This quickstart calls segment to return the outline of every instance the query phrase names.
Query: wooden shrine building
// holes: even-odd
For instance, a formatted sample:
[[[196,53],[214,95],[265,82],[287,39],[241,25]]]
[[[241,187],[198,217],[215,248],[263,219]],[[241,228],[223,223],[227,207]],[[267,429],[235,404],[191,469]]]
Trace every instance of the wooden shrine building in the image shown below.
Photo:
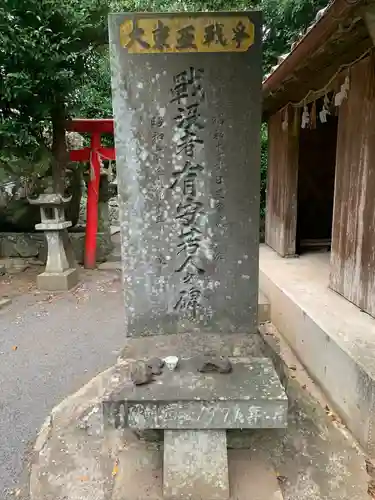
[[[268,125],[269,149],[266,228],[266,244],[283,257],[299,255],[317,248],[331,250],[329,287],[371,315],[375,317],[375,49],[375,0],[334,0],[293,49],[263,82],[263,113]]]

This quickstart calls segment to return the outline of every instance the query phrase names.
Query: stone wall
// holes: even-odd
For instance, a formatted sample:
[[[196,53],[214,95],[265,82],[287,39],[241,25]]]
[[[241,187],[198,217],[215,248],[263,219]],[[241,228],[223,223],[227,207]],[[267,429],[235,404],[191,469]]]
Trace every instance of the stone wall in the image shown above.
[[[43,233],[6,233],[0,233],[0,258],[18,258],[31,259],[45,263],[47,256],[47,246],[45,237]],[[104,262],[113,249],[113,245],[108,234],[100,233],[97,236],[97,262]],[[84,257],[85,232],[71,232],[70,235],[76,259],[82,265]]]
[[[26,179],[10,180],[0,184],[0,231],[21,232],[29,232],[34,230],[36,224],[40,222],[40,210],[39,206],[29,204],[27,197],[31,190],[36,193],[42,191],[46,186],[47,178],[39,179],[35,189],[32,185],[28,184]],[[82,190],[82,177],[79,169],[73,169],[68,171],[66,179],[67,185],[67,193],[73,197],[65,210],[66,219],[71,221],[74,227],[77,224]]]
[[[119,210],[118,199],[117,195],[112,197],[108,201],[109,222],[110,226],[120,226],[119,219]],[[86,210],[87,198],[86,193],[81,199],[78,226],[84,227],[86,223]]]
[[[119,210],[118,199],[117,195],[114,197],[110,198],[108,202],[109,210],[109,215],[110,225],[113,226],[118,226],[120,225],[119,218]]]

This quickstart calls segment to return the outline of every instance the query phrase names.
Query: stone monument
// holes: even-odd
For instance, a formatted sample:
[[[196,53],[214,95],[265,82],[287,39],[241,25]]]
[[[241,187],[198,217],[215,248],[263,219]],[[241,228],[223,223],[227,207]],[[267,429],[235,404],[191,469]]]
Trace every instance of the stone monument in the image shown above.
[[[112,52],[112,83],[116,150],[123,249],[122,256],[128,336],[134,336],[164,333],[181,333],[195,329],[200,332],[256,332],[257,321],[259,220],[261,84],[261,23],[259,13],[231,13],[218,14],[144,15],[115,15],[110,17],[110,41]]]
[[[29,203],[33,205],[39,205],[41,214],[41,223],[36,224],[35,228],[45,232],[48,248],[46,267],[44,272],[38,275],[37,280],[38,289],[52,291],[69,290],[78,283],[78,271],[76,265],[73,251],[67,229],[72,226],[71,222],[65,220],[65,208],[69,203],[71,198],[65,198],[60,194],[53,192],[52,181],[43,193],[36,198],[29,198]]]
[[[261,78],[261,21],[259,12],[168,14],[114,14],[109,19],[114,117],[127,336],[133,339],[155,335],[155,345],[163,336],[176,336],[176,351],[182,351],[179,339],[191,334],[204,339],[214,335],[232,337],[257,336],[260,162]],[[154,378],[146,361],[138,361],[137,373],[122,381],[122,390],[103,399],[104,421],[115,426],[142,429],[160,429],[164,431],[164,499],[183,499],[228,500],[229,494],[226,430],[233,428],[286,427],[287,398],[269,359],[224,359],[213,353],[221,366],[234,366],[228,373],[198,371],[195,359],[189,352],[169,352],[180,359],[175,371],[165,368]]]
[[[225,360],[232,369],[226,373],[217,372],[199,373],[200,356],[180,360],[175,371],[165,367],[156,375],[154,380],[140,380],[137,386],[130,377],[124,380],[122,390],[115,396],[112,392],[108,398],[104,397],[103,405],[105,424],[119,429],[126,428],[137,430],[164,430],[163,494],[165,499],[172,500],[178,499],[227,500],[229,496],[229,486],[226,431],[230,429],[267,429],[282,428],[286,426],[288,405],[286,396],[270,360],[265,358],[254,358],[248,361],[241,358],[232,358],[231,362]],[[211,356],[220,362],[223,358]]]

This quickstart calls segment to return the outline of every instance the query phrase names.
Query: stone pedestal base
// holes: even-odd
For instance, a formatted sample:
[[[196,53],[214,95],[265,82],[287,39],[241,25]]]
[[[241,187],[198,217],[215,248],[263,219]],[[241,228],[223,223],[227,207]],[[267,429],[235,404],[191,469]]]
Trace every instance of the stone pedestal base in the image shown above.
[[[228,462],[227,454],[226,431],[209,431],[195,430],[181,431],[171,430],[164,433],[163,491],[165,500],[229,500]]]
[[[37,276],[37,286],[40,290],[53,291],[61,291],[68,290],[72,288],[78,284],[79,277],[77,269],[69,269],[65,271],[60,273],[44,272]]]
[[[124,376],[118,378],[120,384],[116,390],[112,387],[103,394],[102,401],[104,424],[106,430],[131,428],[137,431],[151,430],[156,431],[164,430],[163,500],[229,500],[227,441],[226,429],[259,429],[282,428],[287,427],[288,399],[270,359],[230,357],[232,371],[228,373],[198,373],[201,358],[194,356],[186,358],[180,357],[177,369],[173,371],[164,368],[153,383],[135,386],[129,377],[133,362],[131,358],[123,363]],[[169,353],[184,353],[180,343],[178,348],[170,348]],[[153,352],[161,353],[153,345]],[[237,336],[236,346],[240,347]]]

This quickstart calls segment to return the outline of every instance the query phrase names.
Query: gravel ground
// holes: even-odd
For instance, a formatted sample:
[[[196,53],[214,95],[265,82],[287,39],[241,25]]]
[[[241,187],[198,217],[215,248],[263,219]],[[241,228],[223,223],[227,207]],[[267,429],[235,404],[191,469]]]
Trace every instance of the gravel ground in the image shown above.
[[[22,496],[22,475],[25,457],[28,458],[30,446],[44,420],[54,406],[69,394],[77,390],[95,375],[115,362],[118,353],[124,343],[124,313],[120,280],[116,273],[82,272],[82,283],[75,291],[59,294],[38,293],[32,285],[36,272],[25,273],[24,286],[20,286],[20,279],[16,280],[17,290],[22,293],[18,298],[4,279],[0,286],[0,295],[14,296],[11,305],[0,311],[0,499],[5,500]]]

